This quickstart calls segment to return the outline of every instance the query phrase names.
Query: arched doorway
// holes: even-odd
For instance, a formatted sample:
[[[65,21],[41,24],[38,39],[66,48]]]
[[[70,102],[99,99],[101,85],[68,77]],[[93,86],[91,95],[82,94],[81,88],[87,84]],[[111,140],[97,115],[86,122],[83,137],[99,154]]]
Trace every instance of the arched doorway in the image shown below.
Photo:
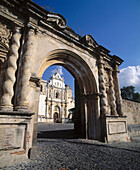
[[[59,115],[56,111],[54,114],[54,123],[58,123],[59,116],[57,115]]]
[[[60,120],[60,107],[56,105],[54,108],[54,114],[53,115],[54,123],[58,123]]]
[[[43,72],[50,66],[55,65],[61,65],[71,73],[75,79],[75,108],[76,106],[75,113],[74,125],[75,133],[79,136],[77,137],[81,137],[93,139],[99,139],[101,135],[100,134],[99,119],[98,102],[98,98],[96,95],[98,91],[97,92],[97,87],[96,83],[95,78],[92,71],[86,62],[78,55],[68,50],[54,50],[44,57],[43,61],[38,72],[38,77],[42,77]]]

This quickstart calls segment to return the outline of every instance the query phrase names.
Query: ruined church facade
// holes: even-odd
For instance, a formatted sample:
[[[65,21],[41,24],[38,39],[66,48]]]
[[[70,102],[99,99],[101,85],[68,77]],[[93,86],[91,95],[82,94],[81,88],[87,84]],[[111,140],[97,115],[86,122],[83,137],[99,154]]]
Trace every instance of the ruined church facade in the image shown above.
[[[39,101],[38,122],[55,123],[67,123],[72,117],[70,109],[74,109],[75,105],[75,102],[72,95],[72,90],[69,86],[64,83],[64,80],[58,72],[54,73],[56,74],[53,74],[48,82],[44,80],[41,80],[40,87],[40,92],[41,90]]]
[[[119,141],[128,141],[127,126],[126,117],[122,110],[122,101],[120,91],[118,75],[119,71],[119,65],[124,61],[116,55],[111,55],[109,50],[97,43],[91,35],[86,35],[82,37],[77,34],[69,27],[67,25],[66,19],[61,15],[47,11],[30,0],[1,0],[0,3],[0,89],[0,152],[1,160],[3,165],[15,161],[22,160],[28,157],[32,148],[32,144],[36,141],[37,135],[38,112],[41,81],[42,74],[49,66],[56,65],[60,65],[67,69],[72,74],[75,79],[75,109],[74,126],[76,137],[99,140],[104,142]]]

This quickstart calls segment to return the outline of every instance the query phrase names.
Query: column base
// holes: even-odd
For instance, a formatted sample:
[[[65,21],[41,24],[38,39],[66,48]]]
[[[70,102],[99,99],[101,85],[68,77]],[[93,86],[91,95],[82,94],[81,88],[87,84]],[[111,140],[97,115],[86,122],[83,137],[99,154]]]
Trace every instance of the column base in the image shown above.
[[[17,106],[13,109],[16,111],[25,112],[29,111],[28,106]]]
[[[109,143],[110,142],[128,142],[130,141],[130,137],[128,136],[127,125],[126,116],[112,116],[104,115],[101,117],[102,129],[102,141],[105,142]]]
[[[0,167],[10,166],[14,164],[22,161],[29,158],[28,157],[28,156],[32,147],[32,133],[33,129],[32,116],[34,113],[25,113],[14,111],[0,111],[0,120],[1,118],[0,127]]]
[[[13,111],[13,105],[1,105],[0,108],[1,111]]]

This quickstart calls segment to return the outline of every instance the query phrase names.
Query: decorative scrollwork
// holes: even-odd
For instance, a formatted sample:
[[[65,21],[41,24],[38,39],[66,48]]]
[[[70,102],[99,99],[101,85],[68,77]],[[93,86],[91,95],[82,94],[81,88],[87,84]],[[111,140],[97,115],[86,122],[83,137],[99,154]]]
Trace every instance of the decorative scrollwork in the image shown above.
[[[86,36],[85,34],[85,36],[81,38],[81,40],[84,44],[94,48],[97,48],[98,46],[97,42],[96,42],[92,36],[87,34]]]
[[[65,29],[67,27],[67,23],[65,18],[61,15],[59,14],[50,14],[50,12],[47,16],[47,21],[50,22],[55,22],[58,27],[62,29]]]
[[[6,45],[7,45],[8,48],[9,46],[9,42],[11,38],[12,35],[9,29],[7,29],[6,25],[5,25],[1,23],[0,24],[0,41]]]

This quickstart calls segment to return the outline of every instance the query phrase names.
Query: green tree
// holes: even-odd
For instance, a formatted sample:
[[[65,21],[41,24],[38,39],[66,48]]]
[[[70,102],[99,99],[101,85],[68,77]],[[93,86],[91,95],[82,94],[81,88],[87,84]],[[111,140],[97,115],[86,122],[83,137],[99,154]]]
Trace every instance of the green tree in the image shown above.
[[[134,101],[139,102],[140,102],[140,95],[137,91],[137,93],[135,93],[135,87],[133,86],[129,86],[121,88],[121,92],[122,98]]]

